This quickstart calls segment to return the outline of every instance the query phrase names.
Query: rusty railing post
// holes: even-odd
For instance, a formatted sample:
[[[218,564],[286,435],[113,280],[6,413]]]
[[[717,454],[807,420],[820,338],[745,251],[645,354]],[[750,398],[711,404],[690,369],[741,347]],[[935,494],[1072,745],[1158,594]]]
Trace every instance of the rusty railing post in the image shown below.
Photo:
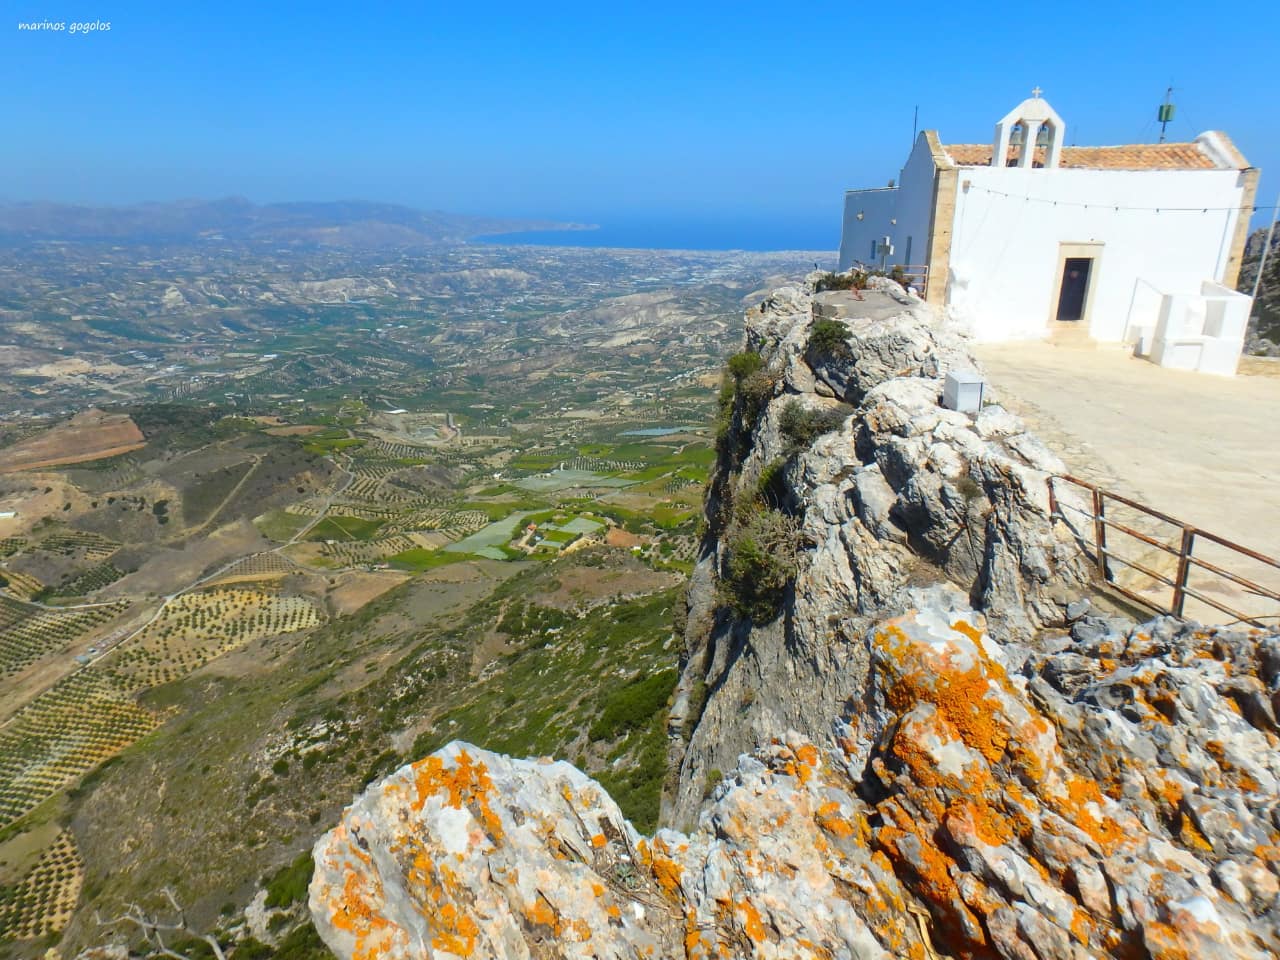
[[[1172,603],[1172,611],[1175,616],[1181,617],[1183,613],[1188,576],[1189,576],[1190,559],[1194,543],[1195,529],[1185,525],[1183,529]]]
[[[1118,493],[1107,491],[1088,481],[1066,474],[1046,477],[1051,519],[1056,516],[1066,521],[1082,551],[1087,551],[1087,533],[1072,526],[1062,511],[1063,505],[1057,497],[1055,480],[1062,480],[1091,491],[1096,577],[1131,600],[1168,614],[1184,617],[1186,598],[1190,598],[1236,618],[1233,622],[1262,626],[1264,620],[1275,619],[1273,614],[1250,616],[1192,588],[1189,583],[1192,566],[1240,586],[1248,593],[1280,603],[1280,592],[1194,555],[1196,540],[1203,539],[1280,572],[1280,559],[1263,554],[1164,513]],[[1177,558],[1176,572],[1170,577],[1137,561],[1108,553],[1107,525],[1114,527],[1121,535],[1130,537]],[[1127,507],[1181,531],[1181,542],[1176,548],[1162,536],[1151,536],[1105,516],[1105,504],[1108,497]],[[1171,602],[1166,606],[1160,605],[1148,595],[1132,590],[1111,579],[1109,560],[1144,574],[1155,583],[1173,588]],[[1070,507],[1083,515],[1084,508]]]
[[[1092,487],[1092,497],[1094,520],[1096,559],[1098,574],[1104,582],[1108,581],[1106,558],[1106,535],[1104,509],[1104,497],[1101,488]]]

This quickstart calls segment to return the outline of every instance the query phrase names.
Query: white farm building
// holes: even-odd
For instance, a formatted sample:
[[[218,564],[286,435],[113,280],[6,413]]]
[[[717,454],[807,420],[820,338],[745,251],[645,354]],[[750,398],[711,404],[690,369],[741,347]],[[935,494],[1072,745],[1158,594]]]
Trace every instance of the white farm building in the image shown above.
[[[1205,132],[1193,142],[1094,147],[1066,146],[1066,123],[1037,92],[997,122],[990,144],[945,144],[932,129],[920,133],[895,185],[846,192],[839,268],[902,266],[927,299],[987,341],[1049,337],[1072,330],[1103,342],[1129,343],[1161,365],[1232,374],[1243,343],[1250,301],[1235,291],[1259,175],[1222,132]]]

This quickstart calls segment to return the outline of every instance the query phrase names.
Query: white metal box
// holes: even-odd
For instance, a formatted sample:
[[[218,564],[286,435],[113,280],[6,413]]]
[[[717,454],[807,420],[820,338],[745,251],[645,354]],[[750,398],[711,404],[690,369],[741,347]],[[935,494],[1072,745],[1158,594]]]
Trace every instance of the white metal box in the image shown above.
[[[946,376],[944,385],[943,406],[956,411],[976,414],[981,410],[984,390],[984,382],[981,376],[971,371],[950,371]]]

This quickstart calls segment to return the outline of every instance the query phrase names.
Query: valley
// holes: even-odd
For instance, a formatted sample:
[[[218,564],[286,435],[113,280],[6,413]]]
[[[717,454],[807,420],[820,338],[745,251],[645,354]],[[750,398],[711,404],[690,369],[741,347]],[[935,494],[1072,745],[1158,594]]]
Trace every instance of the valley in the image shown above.
[[[315,838],[368,781],[459,736],[511,754],[568,756],[608,785],[635,823],[652,827],[666,766],[666,705],[676,680],[684,578],[692,569],[723,360],[740,341],[742,304],[772,279],[812,264],[809,255],[588,251],[458,246],[407,256],[254,248],[136,250],[81,244],[33,253],[1,250],[0,453],[0,945],[8,956],[71,955],[111,933],[96,921],[172,888],[197,923],[270,955],[323,957],[299,895],[280,892]]]

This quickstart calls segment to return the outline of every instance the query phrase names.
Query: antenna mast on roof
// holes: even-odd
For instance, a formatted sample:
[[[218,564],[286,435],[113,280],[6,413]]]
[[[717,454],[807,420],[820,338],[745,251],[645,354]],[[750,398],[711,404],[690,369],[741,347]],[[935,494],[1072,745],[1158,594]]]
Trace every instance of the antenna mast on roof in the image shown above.
[[[913,122],[913,132],[911,146],[913,150],[918,134],[918,114],[919,108],[917,104],[914,109]]]
[[[1167,89],[1164,103],[1159,107],[1157,118],[1161,125],[1161,130],[1159,143],[1164,143],[1166,140],[1166,131],[1167,125],[1174,117],[1176,109],[1170,98],[1173,89],[1170,85]]]

